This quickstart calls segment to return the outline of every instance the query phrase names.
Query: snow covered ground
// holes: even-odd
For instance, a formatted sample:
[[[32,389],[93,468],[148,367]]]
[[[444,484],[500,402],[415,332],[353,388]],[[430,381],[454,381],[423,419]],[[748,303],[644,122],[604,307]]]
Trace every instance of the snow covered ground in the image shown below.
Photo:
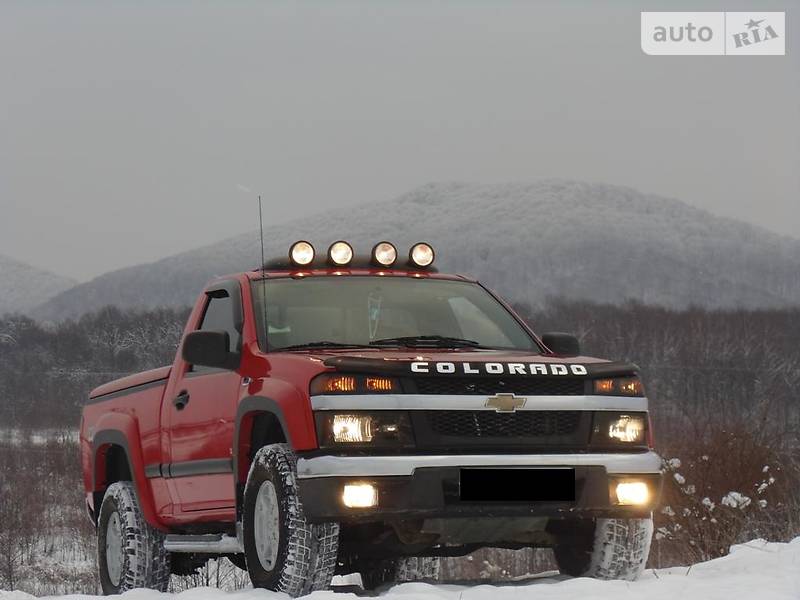
[[[382,592],[381,598],[387,600],[513,600],[527,598],[546,600],[618,600],[631,599],[642,600],[800,600],[800,537],[788,544],[768,543],[758,540],[733,547],[729,556],[688,567],[679,567],[647,572],[638,582],[598,581],[583,578],[573,579],[557,575],[537,577],[519,582],[501,585],[468,585],[410,583],[397,585]],[[285,595],[253,589],[236,592],[223,592],[210,588],[199,588],[178,594],[172,599],[164,598],[169,595],[146,590],[138,590],[124,594],[126,600],[241,600],[286,599]],[[355,600],[355,595],[317,592],[306,598],[313,600]],[[30,600],[34,597],[21,592],[0,592],[0,600]],[[92,600],[92,596],[63,596],[68,600]]]

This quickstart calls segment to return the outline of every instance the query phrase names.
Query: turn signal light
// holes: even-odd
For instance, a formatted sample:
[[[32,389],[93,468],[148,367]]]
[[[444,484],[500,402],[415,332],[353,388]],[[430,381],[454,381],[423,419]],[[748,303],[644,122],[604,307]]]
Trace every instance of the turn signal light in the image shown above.
[[[363,375],[324,373],[312,379],[309,390],[311,395],[367,393],[372,394],[398,392],[401,388],[399,379],[376,375]]]
[[[641,396],[644,396],[644,390],[641,381],[638,377],[626,377],[624,378],[616,378],[598,379],[594,380],[594,393],[602,395]]]
[[[594,384],[595,394],[612,394],[614,391],[614,379],[598,379],[600,380],[595,380]]]
[[[394,391],[394,380],[389,378],[375,377],[367,377],[365,383],[366,391],[387,392]]]
[[[341,393],[354,392],[356,389],[356,378],[353,376],[331,376],[323,380],[323,391],[330,393]]]

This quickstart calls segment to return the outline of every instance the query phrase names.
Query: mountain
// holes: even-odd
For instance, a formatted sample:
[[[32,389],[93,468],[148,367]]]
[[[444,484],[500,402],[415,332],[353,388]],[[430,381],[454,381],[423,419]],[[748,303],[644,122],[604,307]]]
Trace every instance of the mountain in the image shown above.
[[[56,295],[74,286],[76,282],[68,278],[43,270],[31,266],[6,256],[0,255],[0,278],[2,290],[0,294],[0,315],[12,312],[26,312],[38,305],[49,300]]]
[[[696,305],[710,307],[774,307],[800,304],[800,240],[784,237],[746,223],[720,217],[677,201],[617,186],[550,179],[530,183],[508,184],[439,183],[426,185],[393,200],[326,212],[264,229],[268,256],[285,255],[292,240],[309,239],[322,253],[334,239],[349,239],[359,251],[368,251],[372,244],[385,238],[396,243],[402,253],[415,241],[430,241],[437,250],[437,263],[441,270],[470,273],[511,300],[536,305],[555,295],[612,303],[630,299],[673,307]],[[43,304],[36,312],[41,317],[57,319],[76,315],[109,304],[132,306],[184,305],[193,301],[204,283],[212,276],[257,267],[260,250],[256,231],[147,264],[114,271],[62,293]]]

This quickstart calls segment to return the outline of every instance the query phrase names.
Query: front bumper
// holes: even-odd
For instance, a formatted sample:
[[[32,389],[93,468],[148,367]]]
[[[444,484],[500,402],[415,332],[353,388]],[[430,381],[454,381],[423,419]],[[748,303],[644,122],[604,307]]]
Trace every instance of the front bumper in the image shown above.
[[[513,516],[574,517],[646,517],[658,502],[662,483],[661,458],[653,451],[638,453],[455,455],[349,456],[329,455],[298,459],[297,467],[299,490],[307,518],[312,521],[374,522],[401,519]],[[460,499],[460,469],[472,467],[499,469],[530,468],[573,468],[575,473],[575,499],[568,502],[465,502]],[[613,487],[616,481],[632,479],[645,482],[650,490],[650,498],[646,506],[617,506],[613,501]],[[345,483],[372,483],[378,489],[378,505],[372,508],[354,509],[343,506],[342,491]],[[522,478],[518,485],[526,485]]]

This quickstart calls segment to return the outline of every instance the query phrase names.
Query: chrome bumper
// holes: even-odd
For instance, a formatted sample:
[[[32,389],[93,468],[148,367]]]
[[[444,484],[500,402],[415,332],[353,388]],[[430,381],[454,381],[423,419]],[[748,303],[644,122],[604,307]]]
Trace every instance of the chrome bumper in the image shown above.
[[[412,476],[417,468],[442,467],[587,467],[605,467],[607,474],[640,474],[661,472],[662,460],[659,455],[652,451],[640,453],[544,454],[441,455],[363,456],[321,456],[310,458],[299,458],[297,462],[298,479],[329,477],[342,477]]]

